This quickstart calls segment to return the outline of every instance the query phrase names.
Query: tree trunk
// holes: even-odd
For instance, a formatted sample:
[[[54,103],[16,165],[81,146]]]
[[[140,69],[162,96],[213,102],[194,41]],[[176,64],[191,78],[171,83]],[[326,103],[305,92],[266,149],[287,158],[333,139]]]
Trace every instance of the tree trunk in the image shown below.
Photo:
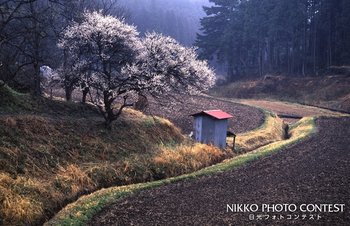
[[[32,18],[32,23],[34,35],[33,36],[34,40],[33,41],[33,55],[34,61],[33,65],[34,69],[34,96],[38,96],[42,95],[41,85],[40,72],[40,67],[39,63],[40,59],[40,51],[39,53],[40,45],[40,41],[41,37],[40,36],[40,31],[41,33],[38,23],[38,16],[36,11],[35,10],[34,2],[31,2],[30,5],[31,14]]]
[[[317,44],[316,46],[317,42],[316,44],[317,38],[317,29],[316,16],[313,20],[313,26],[314,24],[313,29],[313,73],[316,74],[316,65],[317,63],[316,54]],[[312,11],[316,11],[316,10],[314,5],[314,10]]]
[[[40,69],[39,65],[36,61],[36,63],[34,63],[34,74],[35,72],[34,79],[34,95],[37,96],[41,96],[42,93],[41,88],[40,70]]]
[[[258,43],[258,64],[259,70],[258,68],[259,72],[259,76],[262,77],[263,73],[262,69],[263,70],[262,66],[263,68],[262,64],[263,64],[262,60],[263,60],[262,54],[262,50],[261,45],[259,40]]]
[[[66,85],[65,88],[65,93],[66,101],[71,101],[72,97],[72,93],[74,89],[73,86],[69,85]]]
[[[82,92],[83,96],[82,94],[82,103],[86,103],[86,99],[87,95],[89,92],[89,88],[87,87],[85,87]]]
[[[234,81],[234,74],[233,70],[234,72],[233,64],[232,62],[228,62],[227,71],[228,80],[231,82]]]
[[[307,56],[307,50],[306,52],[307,46],[307,18],[304,18],[303,36],[302,55],[302,65],[301,72],[303,77],[305,77],[305,67]],[[305,12],[307,12],[307,4],[306,7]]]
[[[114,121],[107,118],[105,121],[105,125],[106,129],[111,130],[112,130],[112,122]]]
[[[113,110],[112,105],[113,101],[112,97],[113,98],[112,94],[108,91],[104,91],[103,93],[104,103],[104,111],[105,125],[107,129],[112,129],[112,122],[117,118],[113,112]]]
[[[112,129],[112,122],[118,119],[122,112],[125,107],[130,107],[134,105],[132,104],[128,104],[127,101],[128,97],[127,95],[123,97],[123,101],[121,105],[117,111],[115,113],[113,107],[113,103],[116,98],[114,97],[112,92],[108,91],[104,91],[103,93],[104,101],[104,110],[102,106],[98,107],[100,108],[100,111],[103,115],[105,119],[105,125],[107,129]]]

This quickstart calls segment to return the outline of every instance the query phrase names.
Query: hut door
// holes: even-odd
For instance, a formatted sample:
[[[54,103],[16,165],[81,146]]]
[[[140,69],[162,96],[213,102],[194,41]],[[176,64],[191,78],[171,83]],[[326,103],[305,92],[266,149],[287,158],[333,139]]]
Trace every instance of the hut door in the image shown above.
[[[196,117],[195,124],[195,129],[194,127],[195,133],[195,138],[197,141],[201,141],[202,137],[202,117],[198,117],[197,119]]]

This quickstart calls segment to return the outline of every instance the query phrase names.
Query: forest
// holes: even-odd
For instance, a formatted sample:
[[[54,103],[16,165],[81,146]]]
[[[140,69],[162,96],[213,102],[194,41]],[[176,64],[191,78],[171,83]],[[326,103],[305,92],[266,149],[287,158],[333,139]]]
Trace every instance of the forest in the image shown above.
[[[205,58],[220,61],[227,69],[227,75],[230,80],[235,80],[242,77],[256,75],[260,77],[268,73],[281,74],[285,75],[300,76],[321,74],[326,69],[332,66],[348,65],[350,61],[350,1],[343,0],[238,0],[210,0],[214,5],[210,7],[204,7],[206,15],[201,21],[201,31],[195,44],[200,48],[201,55]]]

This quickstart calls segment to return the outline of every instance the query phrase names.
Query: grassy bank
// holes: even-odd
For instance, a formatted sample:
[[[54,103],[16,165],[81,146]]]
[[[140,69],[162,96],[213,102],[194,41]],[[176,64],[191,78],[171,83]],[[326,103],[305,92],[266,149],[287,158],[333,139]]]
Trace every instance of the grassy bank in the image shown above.
[[[236,139],[235,152],[242,153],[250,151],[262,146],[266,145],[270,143],[282,140],[285,138],[285,131],[283,128],[287,125],[285,125],[284,121],[275,115],[265,111],[265,121],[263,125],[259,128],[253,131],[247,132],[248,133],[239,134]],[[229,146],[232,142],[232,139],[228,139]]]
[[[305,118],[293,126],[290,131],[291,139],[278,141],[244,154],[234,157],[223,162],[200,170],[193,173],[152,182],[146,183],[135,184],[127,186],[114,187],[106,189],[103,189],[92,194],[82,197],[78,201],[67,206],[52,219],[45,225],[85,225],[93,216],[95,214],[110,203],[139,191],[165,185],[167,184],[176,182],[182,180],[195,178],[199,176],[208,175],[232,169],[252,161],[280,150],[285,147],[301,141],[312,135],[316,131],[315,122],[315,118]]]
[[[0,203],[0,224],[7,225],[37,225],[52,217],[59,210],[82,195],[106,187],[152,181],[191,172],[219,162],[226,158],[230,154],[211,146],[194,143],[182,135],[180,131],[170,121],[157,117],[153,118],[128,108],[116,122],[112,131],[106,130],[103,125],[103,121],[92,106],[65,102],[53,101],[43,98],[33,99],[27,95],[17,93],[5,86],[0,88]]]

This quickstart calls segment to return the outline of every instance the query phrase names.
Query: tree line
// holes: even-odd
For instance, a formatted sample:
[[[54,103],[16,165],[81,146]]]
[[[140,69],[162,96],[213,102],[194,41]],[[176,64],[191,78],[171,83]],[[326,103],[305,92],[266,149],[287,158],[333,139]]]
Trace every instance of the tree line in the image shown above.
[[[204,58],[219,62],[226,67],[228,79],[233,80],[250,75],[262,76],[267,73],[280,73],[290,75],[317,75],[327,68],[334,65],[345,65],[350,63],[350,1],[346,0],[218,0],[210,0],[213,6],[204,8],[206,15],[201,21],[201,31],[197,36],[196,44],[200,49],[200,54]]]

